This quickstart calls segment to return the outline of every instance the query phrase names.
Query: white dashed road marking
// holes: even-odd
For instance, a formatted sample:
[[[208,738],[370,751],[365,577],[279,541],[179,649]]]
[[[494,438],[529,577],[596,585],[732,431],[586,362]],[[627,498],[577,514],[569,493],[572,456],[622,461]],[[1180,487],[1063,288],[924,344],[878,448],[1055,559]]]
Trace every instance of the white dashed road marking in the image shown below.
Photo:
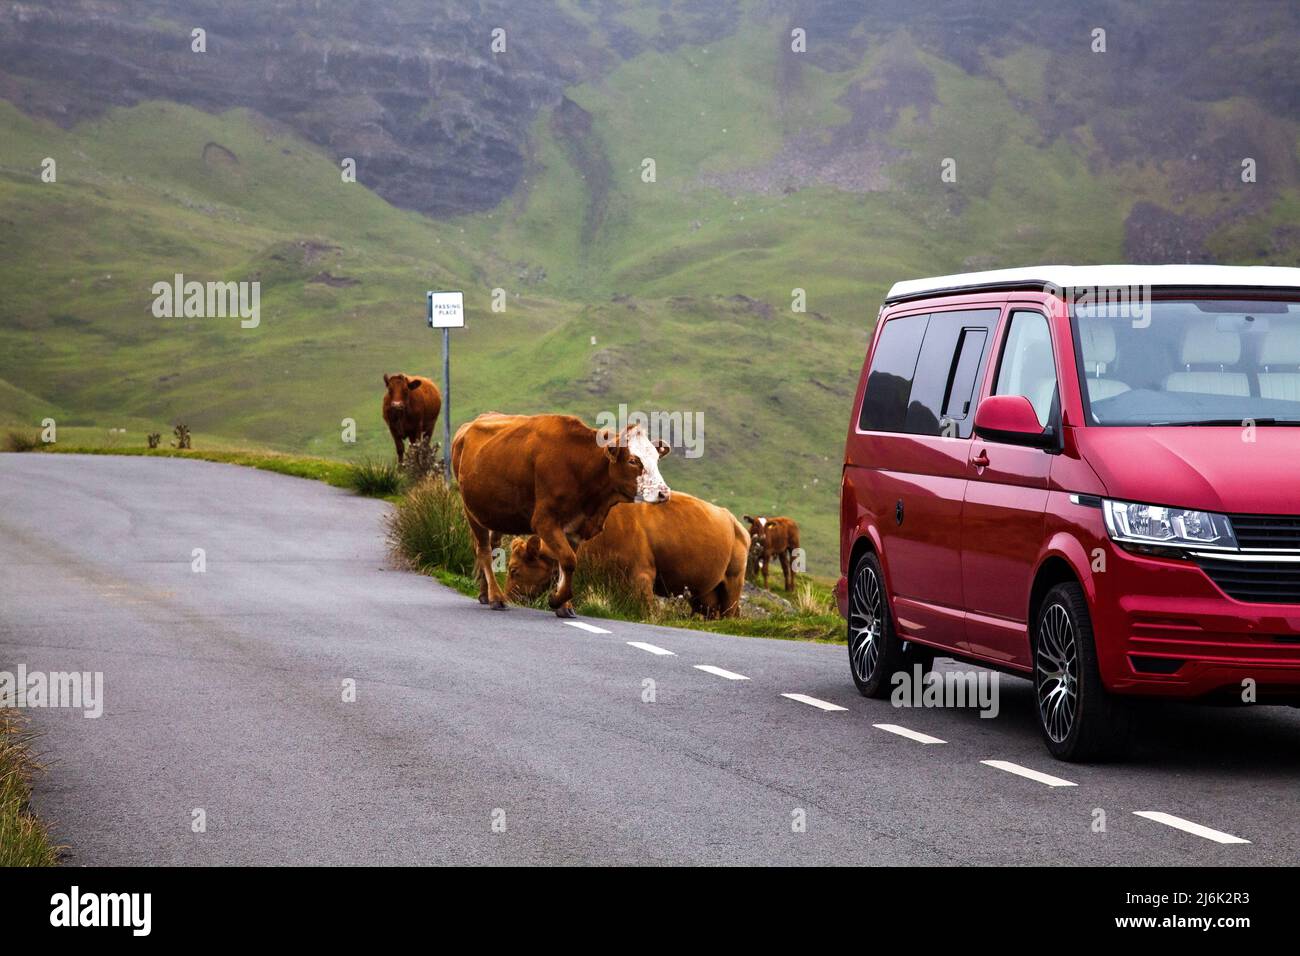
[[[637,641],[628,641],[627,644],[653,654],[660,655],[675,656],[675,652],[645,642]]]
[[[947,741],[894,724],[873,724],[875,728],[889,732],[915,741],[924,744],[943,744]]]
[[[795,701],[807,704],[825,711],[846,711],[847,708],[799,693],[783,693],[781,696]]]
[[[694,665],[696,669],[730,680],[749,680],[749,678],[743,675],[735,673],[713,665]]]
[[[997,760],[982,760],[981,763],[1053,787],[1071,787],[1077,785],[1072,782],[1018,765],[1009,761]]]
[[[1221,844],[1249,844],[1251,841],[1209,828],[1170,814],[1159,811],[1133,811],[1135,815],[1172,827]]]
[[[611,633],[610,631],[587,623],[582,621],[572,620],[564,620],[565,624],[593,633],[602,634],[607,634]]]

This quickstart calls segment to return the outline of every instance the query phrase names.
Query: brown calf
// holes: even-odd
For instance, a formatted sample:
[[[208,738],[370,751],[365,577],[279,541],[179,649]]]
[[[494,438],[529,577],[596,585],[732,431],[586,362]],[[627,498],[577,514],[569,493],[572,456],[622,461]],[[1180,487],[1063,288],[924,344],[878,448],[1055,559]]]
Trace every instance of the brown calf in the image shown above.
[[[744,515],[742,520],[748,523],[758,570],[762,572],[764,588],[768,588],[768,569],[771,558],[776,555],[782,567],[785,591],[794,591],[795,573],[793,567],[794,551],[800,547],[798,525],[793,519],[781,516],[769,517]]]

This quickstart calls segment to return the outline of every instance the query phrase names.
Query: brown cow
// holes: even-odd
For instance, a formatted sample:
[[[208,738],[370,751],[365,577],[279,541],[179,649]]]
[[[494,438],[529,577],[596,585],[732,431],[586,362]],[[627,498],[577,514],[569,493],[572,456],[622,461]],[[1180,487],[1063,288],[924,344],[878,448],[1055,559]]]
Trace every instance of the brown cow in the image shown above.
[[[603,562],[625,570],[641,596],[647,603],[654,593],[667,597],[688,593],[694,611],[707,618],[738,615],[750,541],[749,534],[729,511],[678,491],[665,504],[618,504],[610,511],[600,532],[582,543],[577,552],[578,563]],[[508,566],[507,593],[513,598],[531,600],[548,587],[557,567],[537,536],[514,539]]]
[[[442,398],[439,390],[433,382],[425,378],[407,376],[401,372],[383,375],[387,390],[382,403],[382,414],[395,444],[398,462],[402,463],[404,452],[404,440],[415,443],[424,437],[431,440],[442,405]]]
[[[504,610],[506,599],[493,572],[491,552],[499,534],[537,534],[560,566],[559,583],[549,602],[559,617],[572,617],[572,576],[577,561],[572,543],[597,534],[614,504],[638,500],[666,502],[672,494],[658,472],[658,460],[670,452],[666,443],[651,441],[642,429],[633,425],[620,432],[593,429],[576,417],[561,415],[522,416],[486,413],[460,427],[452,443],[452,465],[476,549],[476,572],[480,579],[479,602]]]
[[[794,551],[800,548],[798,525],[793,519],[781,516],[768,517],[744,515],[743,520],[748,523],[758,570],[762,572],[764,588],[768,588],[768,569],[771,558],[776,555],[782,567],[785,591],[793,591],[795,586]]]

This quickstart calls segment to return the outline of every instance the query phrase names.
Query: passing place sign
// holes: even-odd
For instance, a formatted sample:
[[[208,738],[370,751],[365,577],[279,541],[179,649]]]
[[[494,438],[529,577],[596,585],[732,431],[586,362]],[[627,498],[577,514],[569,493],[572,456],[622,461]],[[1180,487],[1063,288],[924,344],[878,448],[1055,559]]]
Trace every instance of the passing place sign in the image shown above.
[[[463,293],[459,291],[428,291],[427,296],[427,323],[430,328],[449,328],[464,327],[465,321]]]

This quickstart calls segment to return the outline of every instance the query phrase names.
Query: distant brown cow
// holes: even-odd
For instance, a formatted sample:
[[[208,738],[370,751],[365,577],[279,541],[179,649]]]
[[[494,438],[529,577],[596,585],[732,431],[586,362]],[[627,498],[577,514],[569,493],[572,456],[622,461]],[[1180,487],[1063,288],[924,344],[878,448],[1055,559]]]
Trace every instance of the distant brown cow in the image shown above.
[[[793,591],[795,586],[794,551],[800,548],[799,530],[796,522],[791,518],[780,516],[768,517],[744,515],[743,520],[748,523],[758,570],[762,572],[764,588],[768,588],[768,571],[771,558],[776,555],[782,567],[785,591]]]
[[[560,415],[521,416],[486,413],[460,427],[452,443],[452,465],[476,549],[476,571],[480,579],[480,602],[504,610],[505,597],[492,570],[491,550],[499,534],[537,534],[560,566],[559,584],[548,602],[559,617],[572,617],[572,575],[577,561],[572,544],[598,533],[613,505],[636,500],[667,502],[671,493],[658,471],[658,460],[670,452],[664,442],[651,442],[643,430],[633,425],[619,433],[593,429],[576,417]]]
[[[689,593],[692,609],[706,618],[738,615],[750,541],[749,534],[729,511],[678,491],[665,504],[618,504],[611,509],[600,532],[581,544],[577,552],[577,563],[604,562],[626,571],[642,598],[648,602],[653,594],[675,596]],[[557,564],[546,552],[537,536],[514,539],[508,566],[507,593],[513,598],[532,599],[549,587]]]
[[[439,390],[433,382],[425,378],[408,376],[402,373],[391,373],[383,376],[387,390],[382,403],[382,414],[395,444],[398,462],[402,463],[404,452],[404,440],[414,443],[423,438],[431,438],[442,406],[442,398]]]

